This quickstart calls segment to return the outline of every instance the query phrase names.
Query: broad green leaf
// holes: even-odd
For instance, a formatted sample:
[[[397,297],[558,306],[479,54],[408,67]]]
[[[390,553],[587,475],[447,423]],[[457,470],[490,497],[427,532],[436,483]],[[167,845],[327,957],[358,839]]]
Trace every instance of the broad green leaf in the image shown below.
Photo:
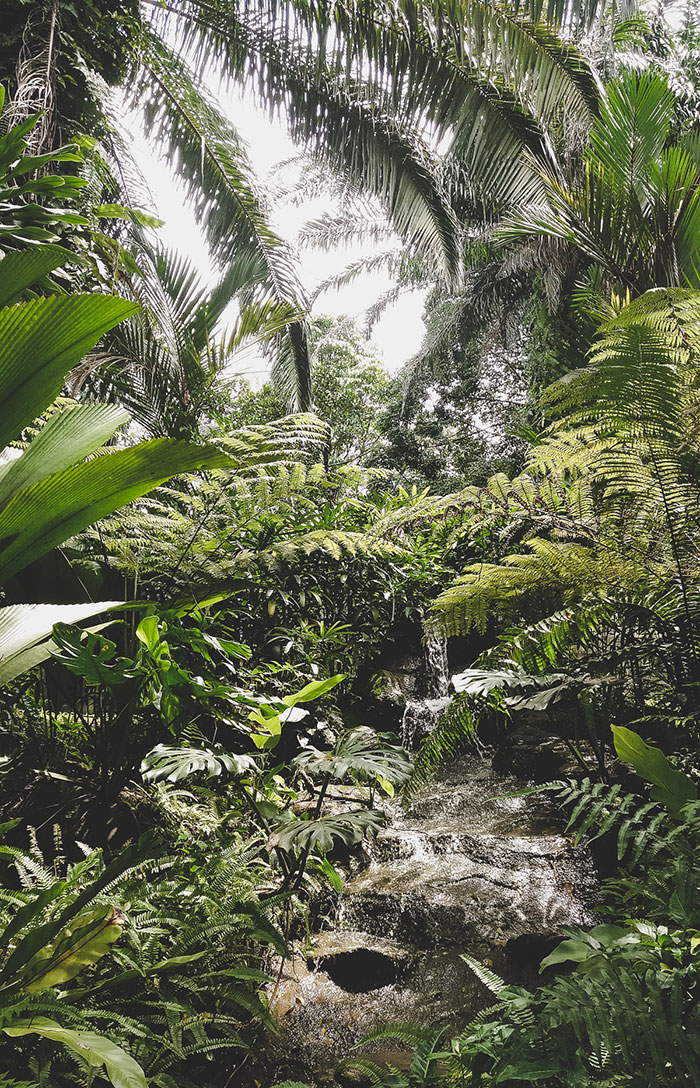
[[[0,685],[8,683],[17,676],[47,659],[56,646],[50,636],[55,624],[60,623],[73,624],[107,610],[120,607],[120,602],[105,601],[86,604],[50,605],[38,604],[19,604],[0,608]]]
[[[258,769],[252,756],[230,753],[223,750],[214,750],[183,747],[173,747],[159,744],[148,753],[142,762],[140,770],[145,780],[151,782],[162,780],[176,782],[196,772],[204,772],[208,777],[219,776],[224,770],[233,775],[241,775]]]
[[[548,967],[557,964],[568,962],[582,962],[596,952],[589,943],[583,940],[568,939],[563,941],[547,956],[540,962],[540,972]]]
[[[26,964],[21,973],[22,988],[28,992],[35,992],[61,985],[73,978],[87,966],[92,966],[102,958],[123,932],[124,915],[110,905],[79,915],[49,943],[37,952]]]
[[[332,750],[324,751],[308,744],[294,759],[295,764],[304,768],[308,774],[324,776],[328,775],[343,782],[349,775],[363,781],[374,779],[392,796],[394,786],[404,784],[411,776],[412,764],[407,752],[402,748],[387,743],[366,727],[362,727],[339,736]]]
[[[673,767],[665,755],[659,748],[649,745],[637,734],[623,726],[612,726],[615,748],[619,758],[633,767],[637,774],[653,785],[652,798],[665,806],[673,815],[677,815],[684,805],[696,799],[696,789],[691,779]]]
[[[0,261],[0,306],[4,307],[18,299],[24,290],[36,283],[46,275],[68,262],[77,259],[68,250],[56,245],[44,244],[9,254]]]
[[[17,492],[36,483],[49,476],[66,470],[97,451],[114,433],[118,428],[129,421],[129,414],[120,408],[112,405],[80,405],[57,412],[39,432],[22,455],[0,470],[0,508],[6,505]]]
[[[65,376],[103,336],[117,324],[138,310],[136,305],[120,298],[96,294],[48,297],[18,304],[0,309],[0,403],[4,406],[0,423],[0,448],[4,447],[45,410],[61,392]]]
[[[337,840],[349,846],[361,842],[366,833],[375,835],[384,824],[384,815],[381,811],[373,809],[358,809],[308,820],[298,818],[289,820],[279,827],[269,840],[269,846],[278,846],[286,850],[296,848],[312,848],[325,855],[332,850]]]
[[[185,442],[164,438],[107,453],[103,456],[67,469],[18,492],[0,514],[0,580],[6,580],[33,561],[84,528],[178,474],[198,469],[229,468],[231,459],[212,446],[195,446]]]
[[[93,1068],[104,1068],[105,1074],[115,1088],[149,1088],[142,1068],[132,1057],[110,1040],[93,1032],[75,1030],[64,1028],[56,1022],[42,1017],[36,1017],[29,1021],[21,1021],[13,1026],[2,1028],[9,1037],[22,1037],[32,1033],[64,1045],[75,1052]]]
[[[137,638],[143,643],[150,652],[154,651],[160,640],[160,636],[158,618],[153,615],[144,617],[137,627],[136,634]]]
[[[392,783],[381,775],[377,775],[377,781],[383,791],[391,798],[395,796],[395,789]]]
[[[55,625],[53,639],[56,648],[52,652],[53,657],[76,675],[82,677],[89,686],[103,686],[108,688],[120,685],[131,679],[134,674],[133,661],[117,658],[117,648],[114,642],[100,635],[60,623]]]
[[[346,674],[338,674],[324,680],[312,681],[299,691],[283,698],[283,702],[288,706],[292,707],[302,702],[312,701],[339,684],[346,678]]]
[[[338,894],[342,893],[343,887],[342,878],[337,870],[324,854],[320,859],[321,868],[324,874],[333,888]]]

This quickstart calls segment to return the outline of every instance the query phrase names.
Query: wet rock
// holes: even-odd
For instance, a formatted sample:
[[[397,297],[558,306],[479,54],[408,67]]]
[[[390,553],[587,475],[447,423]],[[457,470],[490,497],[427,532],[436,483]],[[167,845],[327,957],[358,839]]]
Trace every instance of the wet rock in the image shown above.
[[[514,774],[537,783],[542,783],[580,771],[572,754],[563,741],[551,736],[551,723],[544,714],[522,713],[519,717],[519,724],[502,738],[496,746],[492,765],[498,773]]]
[[[368,864],[345,883],[336,924],[313,939],[312,947],[286,965],[270,1006],[281,1032],[268,1057],[276,1073],[291,1056],[306,1069],[305,1080],[316,1085],[364,1083],[334,1078],[339,1065],[363,1035],[382,1024],[403,1021],[458,1030],[493,999],[461,957],[465,950],[514,983],[535,984],[540,960],[551,950],[561,925],[590,925],[595,883],[591,860],[583,850],[573,848],[560,829],[545,795],[513,796],[524,780],[497,772],[489,761],[470,756],[445,769],[420,792],[408,813],[395,803],[388,807],[388,824],[368,850]]]

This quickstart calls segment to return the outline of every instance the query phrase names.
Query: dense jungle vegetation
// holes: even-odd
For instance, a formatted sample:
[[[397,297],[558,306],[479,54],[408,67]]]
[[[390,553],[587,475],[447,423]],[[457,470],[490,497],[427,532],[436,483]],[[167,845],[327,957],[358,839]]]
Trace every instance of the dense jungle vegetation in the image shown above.
[[[0,1087],[236,1088],[275,1030],[267,1000],[278,962],[337,901],[352,852],[382,827],[387,798],[410,800],[443,761],[509,733],[524,715],[572,758],[572,776],[542,785],[572,837],[606,846],[596,927],[567,931],[544,965],[562,965],[533,990],[510,985],[477,959],[471,964],[493,999],[459,1035],[403,1023],[385,1030],[414,1055],[405,1071],[356,1055],[355,1068],[376,1088],[526,1084],[645,1088],[700,1085],[700,134],[700,25],[696,8],[620,0],[255,0],[4,0],[0,28],[0,835]],[[310,303],[234,124],[206,88],[212,76],[240,84],[271,114],[281,113],[305,157],[304,187],[334,192],[337,211],[307,224],[301,241],[323,249],[372,241],[376,256],[347,267],[342,283],[386,267],[397,285],[372,308],[374,320],[401,291],[427,287],[426,337],[400,375],[389,376],[354,323],[311,315]],[[381,672],[391,655],[426,638],[450,639],[466,659],[450,705],[416,753],[371,714]],[[150,137],[183,181],[211,251],[211,279],[203,283],[188,258],[161,248],[157,205],[145,188],[114,109],[116,87],[144,112]],[[239,352],[252,343],[269,359],[269,382],[256,390],[235,375]]]

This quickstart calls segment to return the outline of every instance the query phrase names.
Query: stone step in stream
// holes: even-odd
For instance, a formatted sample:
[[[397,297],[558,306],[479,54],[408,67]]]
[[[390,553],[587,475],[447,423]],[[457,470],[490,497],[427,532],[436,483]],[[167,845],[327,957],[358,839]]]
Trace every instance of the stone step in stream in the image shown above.
[[[336,1068],[365,1032],[396,1020],[458,1029],[493,1000],[460,956],[465,951],[487,963],[511,982],[534,983],[539,962],[557,942],[561,925],[591,925],[595,880],[591,859],[565,837],[544,796],[504,797],[527,783],[522,777],[495,772],[491,760],[468,755],[443,770],[417,794],[407,813],[397,803],[389,806],[387,826],[369,848],[368,864],[344,885],[336,921],[312,938],[311,946],[285,965],[270,1002],[280,1032],[268,1055],[276,1077],[318,1085],[345,1083]]]

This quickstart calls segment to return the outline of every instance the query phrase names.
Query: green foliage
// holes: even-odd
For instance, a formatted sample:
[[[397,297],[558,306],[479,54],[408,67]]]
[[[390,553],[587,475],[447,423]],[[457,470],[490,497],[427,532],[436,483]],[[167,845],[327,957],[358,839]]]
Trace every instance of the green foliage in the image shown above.
[[[272,836],[271,845],[278,846],[287,851],[299,849],[306,851],[313,849],[324,854],[332,851],[339,842],[348,847],[360,843],[367,833],[374,835],[383,827],[384,820],[382,811],[371,809],[359,809],[336,814],[321,816],[316,819],[300,819],[284,820],[280,828]]]
[[[309,744],[295,759],[295,764],[311,775],[329,775],[341,783],[349,777],[360,781],[378,779],[397,787],[407,781],[411,770],[410,761],[404,749],[388,744],[370,730],[362,728],[340,736],[330,751],[321,751]]]
[[[653,71],[640,73],[628,70],[607,86],[599,117],[594,119],[581,173],[570,187],[553,174],[545,174],[544,201],[515,214],[499,229],[502,240],[550,237],[577,248],[589,270],[591,296],[605,296],[609,287],[621,298],[656,288],[698,286],[698,172],[697,149],[692,137],[676,143],[671,132],[675,99],[662,75]]]
[[[28,1035],[36,1035],[61,1044],[76,1053],[90,1069],[102,1068],[114,1088],[146,1088],[147,1082],[142,1069],[127,1053],[110,1040],[93,1032],[65,1028],[50,1019],[38,1016],[25,1023],[21,1021],[13,1026],[3,1028],[4,1033],[12,1038],[21,1038]]]
[[[348,318],[316,318],[309,321],[308,336],[312,362],[313,399],[315,411],[332,429],[330,459],[333,464],[355,463],[361,465],[375,463],[384,441],[379,419],[387,404],[389,380],[378,361],[371,355],[371,345]],[[241,382],[232,392],[230,405],[221,412],[230,428],[273,422],[285,413],[285,401],[269,382],[254,392],[247,383]]]
[[[177,782],[197,772],[204,772],[209,778],[221,775],[225,772],[232,775],[240,775],[257,769],[252,757],[244,755],[237,755],[220,750],[197,749],[188,747],[175,747],[159,744],[146,755],[141,765],[141,772],[146,782],[156,782],[162,780]]]
[[[104,446],[127,419],[122,411],[108,406],[73,406],[54,412],[19,455],[7,457],[0,473],[0,536],[5,542],[0,563],[0,576],[4,582],[80,530],[178,472],[197,467],[221,467],[229,462],[218,450],[165,441],[118,449]],[[135,310],[133,305],[115,297],[88,294],[46,296],[0,308],[0,393],[4,408],[0,444],[17,441],[36,418],[46,411],[61,391],[65,376],[104,333]],[[48,655],[46,616],[37,628],[37,610],[16,608],[4,614],[5,638],[10,640],[6,680]],[[14,299],[22,287],[56,268],[68,256],[51,245],[9,255],[0,262],[0,297]],[[53,622],[66,617],[79,618],[105,609],[105,604],[86,610],[80,607],[52,615]]]
[[[474,707],[468,698],[457,696],[437,719],[434,727],[422,742],[415,758],[413,773],[403,793],[404,801],[409,804],[414,794],[434,773],[442,763],[455,758],[464,751],[465,747],[474,742],[477,732],[477,722],[473,713]]]
[[[630,764],[639,775],[654,785],[651,795],[652,799],[662,804],[673,814],[678,814],[684,806],[697,798],[695,786],[689,777],[674,768],[662,751],[658,748],[647,744],[632,730],[620,726],[612,728],[616,752],[620,759]]]
[[[247,1046],[240,1033],[250,1024],[267,1019],[265,1009],[255,990],[267,979],[249,960],[258,961],[260,941],[284,955],[286,943],[258,905],[254,888],[265,868],[235,839],[226,847],[199,857],[194,843],[189,857],[161,858],[147,842],[122,852],[107,866],[99,853],[90,853],[60,880],[42,866],[39,857],[10,851],[28,886],[19,893],[3,887],[6,953],[2,968],[3,1031],[16,1042],[11,1059],[2,1047],[0,1065],[9,1060],[18,1073],[37,1048],[25,1051],[21,1044],[28,1034],[60,1044],[81,1055],[83,1074],[102,1066],[115,1088],[142,1088],[149,1081],[171,1069],[175,1075],[195,1072],[197,1062],[216,1049]],[[161,1014],[164,1001],[176,1016],[165,1023]],[[54,1057],[53,1071],[62,1076],[65,1063]],[[190,905],[186,917],[181,914],[183,895]]]
[[[69,205],[78,201],[81,188],[87,183],[82,178],[63,172],[62,163],[82,161],[74,144],[46,151],[44,155],[32,155],[28,146],[28,139],[40,120],[39,115],[31,115],[17,124],[11,124],[0,138],[0,251],[20,249],[31,243],[56,243],[64,226],[87,225],[87,220]],[[36,254],[37,264],[27,278],[17,269],[18,280],[13,293],[18,294],[53,270],[46,254]],[[5,105],[5,89],[0,85],[0,115]],[[44,173],[45,169],[57,166],[60,172]],[[55,267],[62,263],[54,252]],[[52,201],[48,207],[42,203],[42,198]],[[70,256],[67,252],[62,255],[64,260]],[[4,297],[3,305],[12,299]]]

